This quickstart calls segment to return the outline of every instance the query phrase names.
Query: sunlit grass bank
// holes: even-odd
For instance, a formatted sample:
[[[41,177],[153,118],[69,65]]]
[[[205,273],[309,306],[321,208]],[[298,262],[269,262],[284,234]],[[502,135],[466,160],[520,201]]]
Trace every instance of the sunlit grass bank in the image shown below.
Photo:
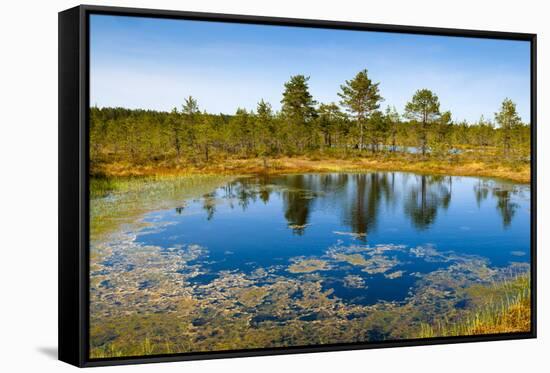
[[[479,157],[471,155],[458,155],[444,160],[433,157],[424,157],[414,154],[371,154],[367,152],[345,154],[325,152],[306,156],[267,158],[212,158],[209,163],[195,163],[184,160],[172,160],[168,162],[151,164],[137,164],[125,162],[99,163],[95,165],[92,170],[93,174],[110,177],[183,175],[220,174],[228,175],[265,173],[269,174],[307,172],[401,171],[456,176],[472,176],[495,177],[527,184],[530,180],[530,164],[526,161],[506,161],[499,157]],[[99,180],[98,188],[116,186],[108,184],[107,180]]]
[[[511,281],[507,281],[488,287],[473,287],[470,291],[474,297],[478,294],[485,293],[486,301],[456,321],[452,322],[448,321],[438,322],[432,325],[422,323],[419,338],[443,337],[452,336],[464,336],[521,332],[529,332],[531,328],[531,309],[530,305],[531,299],[531,289],[529,277],[525,275]]]

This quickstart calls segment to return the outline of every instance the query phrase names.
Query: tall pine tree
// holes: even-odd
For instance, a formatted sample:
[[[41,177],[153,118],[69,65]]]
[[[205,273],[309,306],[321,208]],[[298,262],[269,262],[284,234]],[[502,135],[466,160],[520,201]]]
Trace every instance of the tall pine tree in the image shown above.
[[[340,103],[351,113],[355,116],[360,131],[359,138],[359,148],[364,150],[364,127],[371,114],[378,109],[383,98],[379,95],[379,83],[373,83],[369,77],[366,68],[357,74],[352,80],[347,80],[344,85],[341,85],[341,92],[337,94],[342,99]]]

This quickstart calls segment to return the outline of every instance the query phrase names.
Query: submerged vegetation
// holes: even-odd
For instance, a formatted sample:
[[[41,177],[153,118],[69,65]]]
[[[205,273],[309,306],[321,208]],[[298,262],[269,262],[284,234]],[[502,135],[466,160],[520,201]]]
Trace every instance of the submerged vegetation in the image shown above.
[[[307,273],[329,269],[327,267],[327,262],[322,260],[314,259],[305,259],[297,261],[288,267],[288,271],[292,273]]]
[[[529,263],[518,262],[526,253],[518,249],[511,253],[515,261],[496,267],[483,257],[442,250],[432,245],[370,244],[372,235],[381,223],[381,211],[390,206],[402,206],[404,215],[414,229],[427,230],[451,207],[451,188],[460,188],[462,179],[469,179],[469,198],[480,204],[487,198],[496,203],[505,230],[519,210],[518,200],[527,187],[481,180],[474,183],[471,179],[405,174],[398,177],[393,173],[336,174],[244,177],[199,175],[115,179],[91,198],[90,303],[90,355],[94,358],[224,350],[409,339],[508,332],[526,332],[530,330],[530,304]],[[181,235],[165,244],[146,244],[143,238],[168,229],[175,221],[161,219],[158,211],[169,211],[193,229],[192,217],[200,213],[202,225],[223,218],[224,207],[244,213],[280,199],[282,205],[276,210],[283,219],[280,229],[291,232],[291,237],[304,238],[320,223],[312,220],[314,206],[338,205],[343,225],[326,230],[333,245],[302,255],[298,246],[287,257],[259,241],[257,249],[275,257],[266,264],[238,264],[213,271],[212,266],[229,261],[241,253],[230,251],[222,244],[223,253],[215,255],[215,248],[193,243],[188,230],[172,231]],[[381,281],[388,281],[387,291],[403,288],[403,294],[392,300],[379,299]],[[245,232],[261,229],[257,222]],[[229,232],[209,231],[221,237]]]
[[[286,267],[294,276],[287,276],[274,268],[259,268],[249,274],[241,272],[222,272],[213,282],[190,286],[190,280],[203,270],[197,259],[208,255],[204,248],[190,246],[163,253],[152,247],[142,247],[127,240],[134,254],[128,257],[112,251],[119,261],[115,266],[126,266],[133,264],[135,268],[123,275],[117,275],[103,264],[93,270],[103,274],[92,283],[93,306],[91,324],[91,357],[129,356],[167,353],[292,346],[313,344],[357,342],[510,332],[526,332],[530,330],[528,266],[516,264],[500,269],[491,268],[479,258],[439,252],[431,248],[411,248],[389,245],[365,246],[333,246],[322,259],[297,260]],[[386,263],[388,257],[400,254],[414,257],[421,255],[425,261],[451,264],[419,279],[409,296],[400,302],[380,302],[364,305],[344,301],[322,285],[323,277],[312,272],[329,264],[333,267],[341,265],[339,259],[330,259],[335,252],[351,252],[360,252],[374,262]],[[345,286],[368,292],[369,288],[359,276],[345,276]],[[100,280],[102,276],[111,280],[109,286]],[[303,264],[300,270],[292,271],[297,262]],[[145,277],[151,286],[140,285]],[[356,263],[367,268],[368,264]]]
[[[531,331],[531,292],[530,279],[526,274],[513,279],[505,280],[487,287],[475,286],[467,290],[479,305],[459,319],[452,322],[445,320],[432,325],[422,324],[420,331],[419,338],[458,336],[522,332]]]
[[[410,339],[458,336],[469,336],[504,333],[527,332],[531,331],[530,282],[528,276],[522,275],[517,277],[487,285],[476,285],[468,291],[477,294],[467,299],[474,299],[475,305],[465,311],[453,321],[445,320],[431,324],[421,323],[413,328],[405,337]],[[185,343],[185,336],[192,339],[189,329],[177,328],[183,335],[179,337],[142,337],[134,338],[138,335],[137,331],[150,325],[169,335],[174,335],[174,325],[173,315],[164,316],[151,314],[140,316],[133,316],[127,319],[127,329],[121,331],[130,335],[121,334],[125,340],[118,339],[92,348],[91,356],[97,358],[146,355],[190,351],[191,343]],[[287,333],[287,340],[300,340],[299,333],[303,332],[316,336],[317,341],[331,341],[338,333],[328,327],[322,327],[322,323],[334,324],[329,319],[314,323],[315,329],[307,327],[308,322],[304,321],[296,328],[273,327],[262,332],[257,328],[240,335],[238,331],[226,338],[236,337],[245,339],[228,345],[218,344],[215,349],[232,348],[249,348],[253,346],[264,347],[263,342],[283,337]],[[369,333],[373,340],[392,339],[391,335],[378,329],[380,323],[376,321],[357,323],[352,320],[346,328],[358,334],[346,336],[355,340],[366,331],[366,338],[362,341],[368,341]],[[407,306],[401,309],[389,307],[385,310],[380,310],[379,320],[387,319],[395,321],[396,317],[406,317]],[[242,328],[244,324],[233,321],[230,325]],[[366,328],[375,326],[374,333],[372,329],[360,330],[361,325]],[[119,329],[121,325],[108,325]],[[214,334],[219,333],[219,329],[214,328]],[[222,322],[231,322],[227,318]],[[339,327],[344,327],[340,321]],[[304,337],[302,343],[307,343]],[[359,287],[365,286],[360,282]]]
[[[438,95],[427,89],[419,89],[412,97],[401,114],[392,106],[381,109],[383,99],[377,85],[364,70],[341,86],[340,103],[317,103],[309,92],[309,78],[302,75],[292,76],[284,86],[280,111],[274,111],[269,103],[260,100],[254,112],[240,108],[233,114],[212,114],[200,110],[198,103],[193,97],[188,97],[182,107],[169,112],[136,109],[92,107],[90,112],[91,176],[101,178],[92,185],[101,188],[107,181],[103,176],[179,175],[191,173],[222,173],[226,174],[299,172],[331,170],[337,171],[396,170],[461,175],[497,176],[527,183],[530,178],[530,124],[522,123],[512,100],[505,99],[492,121],[482,117],[475,123],[453,120],[450,111],[442,111]]]
[[[115,232],[124,225],[135,224],[143,214],[154,209],[171,208],[180,206],[186,199],[206,194],[216,187],[221,183],[229,181],[232,177],[220,175],[189,175],[184,177],[164,176],[132,177],[103,177],[90,179],[90,218],[90,233],[92,241],[111,233]]]

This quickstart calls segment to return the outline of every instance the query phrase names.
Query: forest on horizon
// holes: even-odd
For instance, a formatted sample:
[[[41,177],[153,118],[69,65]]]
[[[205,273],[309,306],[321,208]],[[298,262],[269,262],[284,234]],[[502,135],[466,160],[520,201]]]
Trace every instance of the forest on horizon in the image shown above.
[[[90,107],[90,153],[92,174],[97,165],[121,162],[135,166],[148,165],[170,167],[179,164],[208,165],[230,159],[268,158],[310,156],[314,155],[321,158],[370,157],[375,159],[403,154],[425,160],[446,161],[466,153],[482,161],[487,159],[524,164],[530,161],[530,123],[523,123],[517,112],[515,103],[508,98],[504,99],[492,118],[483,116],[474,123],[453,120],[451,111],[444,111],[436,93],[428,89],[417,89],[401,114],[392,105],[382,106],[384,101],[377,82],[372,81],[366,70],[361,70],[354,78],[343,83],[338,94],[340,102],[318,103],[309,91],[308,76],[294,75],[284,84],[280,111],[274,111],[270,103],[260,98],[255,111],[238,108],[234,114],[214,114],[201,111],[199,102],[191,96],[185,98],[182,106],[169,112],[140,109]]]

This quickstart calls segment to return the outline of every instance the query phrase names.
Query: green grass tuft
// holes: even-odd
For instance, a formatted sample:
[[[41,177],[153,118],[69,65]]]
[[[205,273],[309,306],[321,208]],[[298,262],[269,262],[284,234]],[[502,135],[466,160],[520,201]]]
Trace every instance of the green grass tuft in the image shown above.
[[[526,274],[513,279],[494,284],[487,290],[491,295],[486,303],[468,312],[457,321],[440,320],[430,325],[425,323],[421,324],[418,338],[424,338],[494,334],[518,332],[528,332],[531,328],[531,310],[530,306],[531,300],[530,296],[531,292],[530,279]]]

